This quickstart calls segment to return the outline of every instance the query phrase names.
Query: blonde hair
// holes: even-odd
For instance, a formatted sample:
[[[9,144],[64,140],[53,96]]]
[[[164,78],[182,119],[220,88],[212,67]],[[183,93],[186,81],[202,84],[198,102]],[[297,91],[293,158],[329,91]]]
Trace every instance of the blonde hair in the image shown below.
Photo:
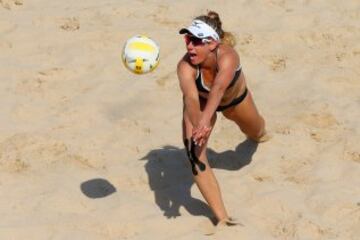
[[[219,14],[213,11],[208,11],[207,15],[202,15],[195,18],[195,19],[200,20],[206,23],[214,29],[218,34],[220,38],[222,43],[228,45],[232,46],[232,47],[236,45],[236,40],[234,36],[231,32],[225,32],[222,28],[222,23],[220,19]]]

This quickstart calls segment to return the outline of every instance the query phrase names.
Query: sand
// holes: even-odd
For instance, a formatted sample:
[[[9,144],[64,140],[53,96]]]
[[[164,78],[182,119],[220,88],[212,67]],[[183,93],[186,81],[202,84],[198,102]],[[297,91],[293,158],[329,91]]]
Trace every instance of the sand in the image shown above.
[[[120,239],[260,239],[305,240],[328,239],[355,240],[360,236],[360,23],[360,2],[356,0],[306,0],[296,1],[274,0],[180,1],[90,0],[86,1],[0,0],[0,231],[0,239],[85,239],[89,240]],[[181,139],[182,98],[176,75],[176,64],[185,51],[184,42],[177,32],[197,15],[205,13],[206,9],[216,10],[222,18],[224,29],[232,32],[237,38],[237,47],[249,87],[273,137],[269,142],[257,145],[247,140],[237,127],[220,115],[209,143],[209,158],[222,190],[224,200],[230,214],[238,218],[245,226],[231,228],[209,237],[203,236],[202,227],[210,223],[211,213],[194,183]],[[161,63],[153,73],[136,76],[124,68],[120,59],[123,43],[135,34],[147,34],[161,45]]]

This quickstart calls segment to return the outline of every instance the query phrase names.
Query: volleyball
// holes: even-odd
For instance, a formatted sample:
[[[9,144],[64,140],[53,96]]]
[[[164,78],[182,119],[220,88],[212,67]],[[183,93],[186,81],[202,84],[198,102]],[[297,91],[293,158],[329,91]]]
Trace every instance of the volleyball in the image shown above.
[[[129,38],[125,44],[122,53],[122,58],[123,62],[127,69],[137,74],[141,74],[150,72],[156,68],[159,62],[160,47],[155,41],[148,37],[143,35],[139,35]]]

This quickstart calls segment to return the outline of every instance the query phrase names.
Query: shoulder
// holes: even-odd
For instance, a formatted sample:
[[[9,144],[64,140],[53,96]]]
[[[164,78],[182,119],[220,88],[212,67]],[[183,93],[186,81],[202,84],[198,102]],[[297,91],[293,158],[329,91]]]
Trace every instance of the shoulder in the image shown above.
[[[198,68],[190,63],[190,62],[187,54],[185,54],[180,60],[177,65],[177,72],[179,77],[184,76],[188,77],[195,76],[197,69]]]
[[[181,89],[184,95],[189,96],[197,96],[198,93],[196,88],[195,81],[197,71],[197,67],[191,64],[190,62],[187,54],[185,54],[183,58],[178,62],[177,69],[177,73],[180,86]]]
[[[221,44],[220,46],[219,44],[218,55],[218,64],[219,68],[232,68],[236,69],[239,65],[240,63],[240,59],[238,54],[233,47]]]

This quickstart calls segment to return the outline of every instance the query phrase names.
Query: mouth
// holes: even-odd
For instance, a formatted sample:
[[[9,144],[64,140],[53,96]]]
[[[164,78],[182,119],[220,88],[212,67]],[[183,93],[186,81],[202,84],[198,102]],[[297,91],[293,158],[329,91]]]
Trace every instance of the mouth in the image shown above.
[[[197,56],[197,54],[195,53],[190,52],[188,53],[189,55],[190,60],[192,60],[196,58]]]

